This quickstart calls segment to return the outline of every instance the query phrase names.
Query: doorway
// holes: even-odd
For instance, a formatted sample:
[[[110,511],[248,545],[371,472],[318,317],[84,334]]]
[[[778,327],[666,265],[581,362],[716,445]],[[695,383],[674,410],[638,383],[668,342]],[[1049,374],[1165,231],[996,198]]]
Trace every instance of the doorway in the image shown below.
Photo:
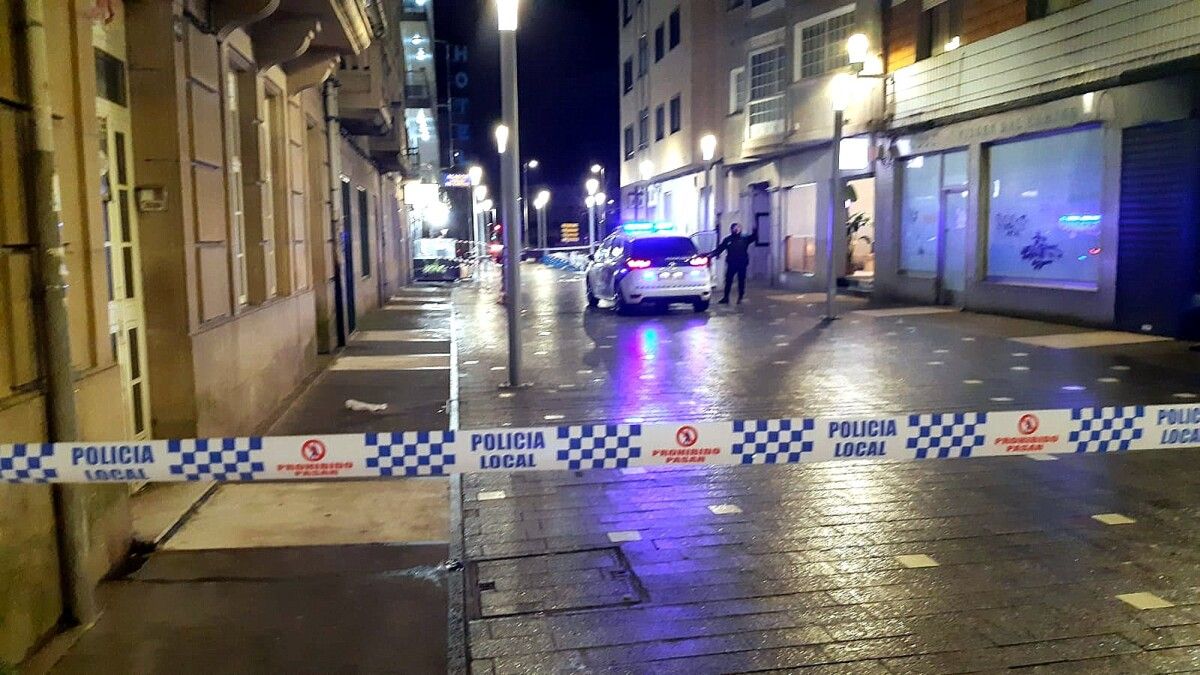
[[[960,188],[942,190],[938,244],[938,269],[937,300],[939,304],[959,306],[963,304],[966,278],[966,237],[969,191]]]
[[[96,108],[101,169],[101,207],[107,280],[110,345],[121,374],[123,407],[126,427],[132,440],[148,439],[151,434],[148,378],[138,224],[134,192],[136,182],[134,170],[131,115],[128,106],[128,90],[126,48],[124,23],[122,15],[107,23],[98,23],[93,26],[93,41],[97,80]]]

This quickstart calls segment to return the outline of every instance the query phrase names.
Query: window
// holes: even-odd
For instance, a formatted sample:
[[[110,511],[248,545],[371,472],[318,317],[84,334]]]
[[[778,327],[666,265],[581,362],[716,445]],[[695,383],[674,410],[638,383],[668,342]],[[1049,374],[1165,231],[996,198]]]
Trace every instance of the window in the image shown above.
[[[680,45],[681,41],[681,10],[677,7],[672,13],[669,18],[670,36],[670,49],[674,49]]]
[[[671,134],[681,131],[682,125],[681,95],[678,95],[670,100],[670,126]]]
[[[631,5],[630,0],[623,0],[623,26],[629,24],[632,20],[632,16]]]
[[[917,58],[923,59],[956,49],[961,45],[963,6],[964,0],[947,0],[923,12]]]
[[[746,92],[745,75],[745,67],[739,67],[730,71],[729,82],[729,113],[734,114],[740,112],[744,109]]]
[[[655,62],[661,61],[664,56],[666,51],[665,44],[665,26],[660,24],[655,33]]]
[[[1036,20],[1082,4],[1088,0],[1028,0],[1027,7],[1027,16],[1029,20]]]
[[[634,82],[633,67],[633,59],[631,57],[625,61],[623,67],[623,89],[624,93],[628,93],[632,91]]]
[[[750,74],[749,89],[749,137],[754,138],[784,132],[786,94],[784,69],[786,60],[786,49],[781,45],[752,52],[750,56],[749,69]]]
[[[816,236],[818,215],[817,210],[817,185],[815,183],[793,187],[785,191],[785,271],[807,274],[816,274]]]
[[[641,110],[639,117],[639,149],[643,149],[649,146],[649,109],[647,108]]]
[[[249,302],[246,240],[246,221],[242,163],[242,125],[254,116],[253,105],[241,106],[239,102],[240,86],[248,79],[252,80],[254,76],[246,72],[232,69],[227,74],[226,89],[227,105],[229,113],[229,155],[228,164],[231,206],[231,249],[233,268],[234,296],[239,306]],[[252,83],[246,88],[254,92]]]
[[[634,130],[633,125],[628,125],[624,131],[624,156],[626,160],[632,159],[636,153]]]
[[[656,108],[655,117],[656,135],[655,133],[656,140],[662,140],[665,136],[665,106],[661,104]]]
[[[1102,131],[1097,127],[993,145],[988,150],[989,171],[987,276],[1014,280],[1094,286],[1099,282],[1102,220],[1101,213],[1104,163]]]
[[[960,151],[912,157],[901,160],[899,171],[901,184],[900,253],[900,269],[906,273],[933,277],[939,273],[939,247],[946,262],[943,266],[947,284],[961,290],[958,280],[949,278],[955,270],[962,270],[966,259],[965,220],[950,222],[953,218],[965,216],[963,209],[946,210],[949,198],[957,195],[961,202],[967,187],[967,151]],[[944,234],[944,242],[939,241],[939,233]]]
[[[921,275],[936,275],[938,262],[938,233],[940,213],[941,175],[941,155],[928,155],[902,160],[900,170],[902,187],[900,228],[901,232],[900,253],[900,268],[903,272]]]
[[[696,246],[690,238],[679,236],[675,237],[651,237],[636,239],[630,244],[630,256],[636,258],[656,259],[669,258],[691,257],[696,255]],[[670,199],[664,195],[664,201],[669,203]],[[664,219],[669,220],[669,214],[664,214]]]
[[[796,53],[800,55],[794,79],[800,79],[821,76],[848,65],[848,56],[846,50],[846,41],[853,31],[855,18],[853,5],[824,16],[797,25],[795,33],[796,45]]]
[[[648,72],[648,42],[647,37],[644,35],[639,38],[638,51],[638,74],[639,78],[645,76]]]

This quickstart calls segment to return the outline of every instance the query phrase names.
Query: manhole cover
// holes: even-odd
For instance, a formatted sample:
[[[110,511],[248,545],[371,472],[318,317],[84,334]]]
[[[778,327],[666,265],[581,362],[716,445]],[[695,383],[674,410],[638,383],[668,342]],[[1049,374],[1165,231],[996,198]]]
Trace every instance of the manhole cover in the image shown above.
[[[469,618],[478,619],[551,612],[561,612],[636,604],[645,600],[645,592],[619,548],[610,547],[588,550],[468,561],[467,567],[467,610]]]

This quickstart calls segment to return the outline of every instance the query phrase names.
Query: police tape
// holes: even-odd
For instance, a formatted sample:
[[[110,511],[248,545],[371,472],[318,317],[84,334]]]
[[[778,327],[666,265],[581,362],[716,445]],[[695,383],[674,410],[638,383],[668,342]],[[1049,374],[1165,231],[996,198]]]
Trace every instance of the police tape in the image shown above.
[[[0,445],[0,482],[21,483],[160,481],[261,481],[444,476],[458,473],[552,470],[583,470],[665,466],[793,464],[875,458],[921,460],[1028,454],[1103,453],[1200,446],[1200,406],[1161,405],[979,413],[931,413],[863,418],[819,417],[723,422],[589,424],[517,429],[400,432],[281,437],[255,437],[104,443],[57,443]]]

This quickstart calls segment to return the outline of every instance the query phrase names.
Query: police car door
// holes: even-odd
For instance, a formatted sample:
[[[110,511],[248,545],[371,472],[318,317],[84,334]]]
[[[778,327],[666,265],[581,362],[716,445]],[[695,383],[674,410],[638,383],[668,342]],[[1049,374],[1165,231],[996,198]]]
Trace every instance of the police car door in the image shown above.
[[[618,236],[613,238],[609,243],[609,248],[604,267],[602,288],[607,297],[616,297],[615,279],[617,274],[625,264],[624,254],[625,242],[623,238]]]

